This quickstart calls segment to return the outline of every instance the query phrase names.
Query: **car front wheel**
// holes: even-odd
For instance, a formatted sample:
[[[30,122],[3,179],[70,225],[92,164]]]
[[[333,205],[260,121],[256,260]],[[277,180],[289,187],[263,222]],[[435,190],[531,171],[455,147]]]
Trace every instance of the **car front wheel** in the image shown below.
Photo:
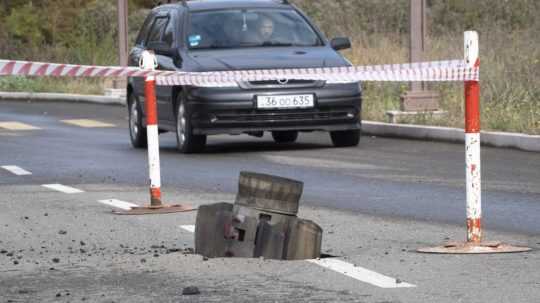
[[[349,147],[356,146],[359,144],[360,138],[360,130],[346,130],[344,131],[334,131],[330,133],[331,138],[333,143],[335,147]]]
[[[178,98],[177,107],[177,116],[176,128],[177,146],[178,150],[182,153],[195,153],[203,151],[206,144],[207,139],[206,135],[197,135],[193,134],[193,131],[190,118],[190,115],[183,99],[182,94],[179,94]]]
[[[133,147],[138,148],[147,148],[147,134],[146,129],[143,125],[142,120],[143,115],[140,104],[137,101],[132,94],[128,94],[129,114],[129,122],[130,136],[131,142]]]

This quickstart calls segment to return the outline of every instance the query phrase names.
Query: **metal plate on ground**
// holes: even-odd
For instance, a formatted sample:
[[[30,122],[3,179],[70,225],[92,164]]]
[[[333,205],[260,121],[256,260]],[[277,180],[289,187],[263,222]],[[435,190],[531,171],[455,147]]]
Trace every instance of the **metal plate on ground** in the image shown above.
[[[512,253],[527,252],[532,250],[531,248],[525,247],[514,246],[497,242],[484,242],[480,243],[458,242],[452,242],[445,245],[436,247],[431,247],[421,248],[416,251],[421,253],[444,254],[484,254],[507,253]]]
[[[163,205],[165,206],[155,207],[150,206],[144,207],[135,207],[128,210],[121,210],[117,211],[117,210],[113,211],[114,214],[123,215],[136,215],[159,214],[166,214],[182,212],[193,211],[198,208],[188,205]]]

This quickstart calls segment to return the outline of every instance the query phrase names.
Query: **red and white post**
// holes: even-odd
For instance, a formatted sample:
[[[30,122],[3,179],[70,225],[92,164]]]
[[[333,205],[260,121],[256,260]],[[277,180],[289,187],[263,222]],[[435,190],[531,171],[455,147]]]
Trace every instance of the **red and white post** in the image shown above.
[[[507,253],[523,252],[530,251],[530,248],[507,245],[499,242],[483,242],[482,228],[481,163],[480,112],[480,84],[478,80],[465,81],[465,123],[466,167],[466,204],[467,226],[467,242],[456,242],[448,243],[443,246],[423,248],[418,249],[417,252],[430,253],[453,254],[474,254]],[[478,33],[474,31],[469,31],[464,34],[465,58],[465,62],[470,70],[478,69],[480,65],[479,52],[479,40]]]
[[[151,207],[159,207],[162,205],[161,200],[161,185],[160,166],[159,143],[158,122],[156,93],[156,84],[154,75],[150,75],[145,78],[145,104],[147,125],[148,167],[149,167]],[[154,70],[156,66],[156,60],[155,55],[147,51],[142,53],[141,64],[141,68],[148,70]]]
[[[467,225],[467,242],[480,243],[482,240],[482,226],[481,221],[482,217],[481,190],[481,161],[480,118],[480,86],[478,81],[465,81],[465,133],[466,155],[466,193]],[[469,31],[465,33],[465,61],[469,68],[479,67],[480,62],[479,57],[479,44],[478,33],[473,31]]]
[[[130,210],[123,212],[116,212],[122,214],[136,215],[181,212],[195,210],[193,207],[181,205],[166,205],[162,204],[161,187],[160,162],[159,143],[158,116],[156,94],[156,80],[154,75],[151,74],[145,77],[145,107],[147,135],[148,163],[150,182],[150,205],[145,207],[135,207]],[[157,66],[157,61],[155,55],[151,52],[145,51],[141,54],[140,65],[141,68],[148,71],[154,71]]]

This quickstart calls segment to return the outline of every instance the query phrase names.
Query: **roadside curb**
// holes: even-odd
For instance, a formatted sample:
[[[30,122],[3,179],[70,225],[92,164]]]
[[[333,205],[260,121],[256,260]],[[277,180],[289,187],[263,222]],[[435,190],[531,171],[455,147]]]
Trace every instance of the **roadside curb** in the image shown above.
[[[362,121],[362,130],[363,134],[375,136],[405,138],[423,140],[428,140],[454,142],[464,143],[464,130],[456,128],[416,125],[394,124],[370,121]],[[529,135],[517,133],[493,132],[481,131],[481,143],[488,146],[520,149],[524,151],[536,152],[540,152],[540,136],[536,135]]]
[[[51,93],[38,93],[16,92],[0,92],[0,100],[10,100],[33,101],[52,101],[73,102],[90,103],[110,105],[126,105],[126,100],[122,97],[118,97],[98,95],[83,95],[73,94]]]

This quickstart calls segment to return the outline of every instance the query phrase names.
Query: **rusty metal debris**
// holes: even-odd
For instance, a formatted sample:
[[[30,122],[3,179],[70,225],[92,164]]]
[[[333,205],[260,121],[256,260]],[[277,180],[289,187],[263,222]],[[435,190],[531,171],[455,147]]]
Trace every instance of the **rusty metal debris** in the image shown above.
[[[504,244],[500,242],[482,242],[478,243],[472,242],[450,242],[445,245],[436,247],[421,248],[416,251],[424,253],[443,254],[484,254],[507,253],[514,253],[531,251],[532,248],[515,246]]]
[[[113,213],[120,215],[135,215],[158,214],[166,214],[182,212],[193,211],[197,209],[189,205],[167,205],[163,204],[158,206],[153,206],[151,205],[143,207],[134,207],[128,210],[114,210]]]
[[[322,228],[312,221],[301,219],[297,217],[299,202],[303,189],[303,183],[298,181],[274,176],[248,172],[240,172],[239,190],[234,204],[228,203],[219,203],[199,207],[195,231],[195,252],[207,257],[262,257],[266,259],[294,260],[319,258],[322,239]]]

